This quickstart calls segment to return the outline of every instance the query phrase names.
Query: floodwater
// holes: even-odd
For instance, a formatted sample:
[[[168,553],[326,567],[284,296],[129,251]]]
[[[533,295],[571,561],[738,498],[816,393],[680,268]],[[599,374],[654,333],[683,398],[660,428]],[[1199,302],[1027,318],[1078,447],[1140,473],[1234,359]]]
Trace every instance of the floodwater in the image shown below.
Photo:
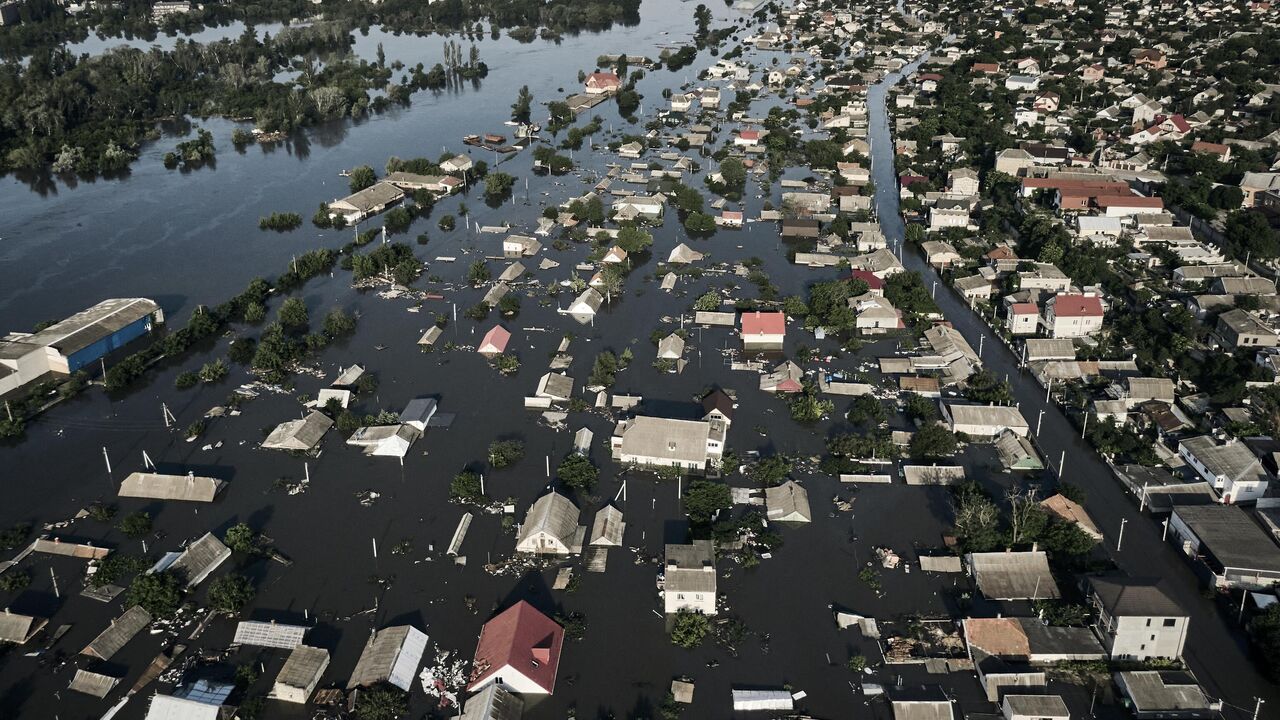
[[[877,667],[865,681],[885,684],[940,683],[970,708],[982,708],[971,674],[927,675],[918,666],[880,667],[876,644],[834,626],[832,604],[901,624],[908,615],[943,619],[967,606],[969,589],[964,579],[884,570],[882,596],[856,577],[881,545],[912,559],[916,548],[938,548],[950,517],[946,490],[892,485],[853,489],[825,476],[797,472],[809,491],[814,523],[782,530],[784,544],[752,571],[722,561],[720,592],[751,632],[733,654],[709,642],[691,653],[668,642],[654,583],[663,544],[686,539],[678,485],[643,474],[620,475],[607,456],[613,419],[596,413],[572,413],[566,429],[555,431],[521,408],[565,332],[573,333],[571,374],[581,388],[598,351],[632,348],[636,360],[617,377],[616,392],[644,395],[643,413],[676,416],[697,415],[696,397],[715,384],[736,391],[740,405],[727,444],[733,451],[818,456],[838,419],[803,428],[790,420],[784,403],[757,390],[757,374],[730,370],[722,352],[736,340],[726,329],[694,330],[681,375],[660,375],[654,368],[653,330],[671,331],[697,295],[732,281],[754,295],[746,280],[712,273],[681,281],[673,295],[658,290],[655,267],[685,236],[672,212],[628,280],[625,295],[585,328],[567,320],[533,287],[518,318],[505,322],[523,368],[506,379],[469,351],[421,353],[414,343],[434,313],[478,303],[484,290],[454,287],[474,257],[496,254],[501,236],[436,230],[435,219],[466,201],[475,222],[532,229],[542,206],[583,192],[576,179],[531,180],[526,202],[523,187],[532,160],[523,153],[502,166],[522,180],[515,202],[491,209],[478,197],[449,199],[409,232],[432,238],[417,254],[431,265],[416,286],[446,294],[411,314],[410,303],[352,290],[346,271],[314,280],[299,292],[316,319],[335,306],[361,313],[357,333],[317,356],[327,380],[298,375],[295,393],[313,396],[344,366],[360,361],[382,380],[375,396],[358,398],[357,411],[400,410],[411,397],[434,396],[457,418],[450,429],[432,429],[404,461],[364,457],[330,433],[321,458],[308,460],[257,449],[266,429],[300,412],[296,396],[268,394],[246,404],[241,416],[215,419],[195,444],[164,426],[162,403],[185,429],[248,377],[238,366],[224,383],[177,392],[174,377],[226,352],[228,337],[152,375],[149,383],[120,399],[89,391],[32,423],[25,443],[0,450],[5,486],[0,527],[60,521],[94,501],[116,502],[122,515],[145,508],[157,521],[145,550],[153,556],[241,521],[263,531],[294,564],[234,560],[258,587],[248,617],[315,624],[308,641],[334,653],[321,686],[343,686],[371,629],[409,622],[426,631],[435,647],[469,659],[483,620],[518,598],[548,611],[585,614],[586,637],[566,645],[555,695],[529,704],[527,718],[653,718],[673,677],[686,675],[698,684],[687,718],[729,718],[731,687],[789,687],[809,694],[801,706],[817,717],[889,717],[887,704],[862,696],[844,663],[862,653]],[[10,176],[0,197],[5,275],[25,280],[0,287],[0,326],[25,327],[111,296],[154,296],[178,323],[198,304],[225,300],[255,275],[277,273],[293,253],[345,240],[306,228],[284,235],[257,231],[256,218],[277,210],[310,214],[318,202],[345,193],[340,168],[461,148],[461,134],[499,130],[520,85],[529,84],[539,102],[563,95],[602,52],[649,53],[688,34],[694,5],[658,0],[644,3],[641,27],[567,39],[559,45],[480,42],[491,75],[476,88],[415,96],[413,106],[360,122],[316,128],[274,151],[221,152],[217,166],[188,173],[166,172],[158,159],[174,140],[155,143],[127,179],[29,187]],[[603,472],[594,495],[575,498],[588,527],[595,511],[625,488],[626,548],[611,550],[605,574],[587,574],[574,594],[549,590],[556,568],[491,576],[483,565],[511,557],[515,532],[494,515],[477,515],[462,547],[465,567],[442,555],[464,508],[448,503],[448,480],[464,467],[480,468],[491,439],[523,439],[529,456],[510,469],[485,472],[489,496],[515,500],[518,520],[549,484],[547,473],[572,447],[572,432],[586,425],[596,434],[590,455]],[[105,701],[67,692],[76,653],[123,609],[79,596],[82,568],[73,561],[28,560],[33,586],[2,599],[12,609],[73,626],[44,658],[0,654],[0,715],[20,717],[97,718],[121,696],[171,636],[141,634],[105,667],[125,680]],[[758,256],[784,295],[836,272],[790,266],[774,225],[761,223],[689,243],[710,255],[703,266]],[[144,451],[162,470],[214,475],[231,483],[217,502],[203,506],[115,499],[115,487],[126,473],[142,469]],[[221,662],[191,665],[186,678],[225,676],[235,664],[263,662],[265,672],[253,691],[266,692],[284,653],[246,649]],[[139,555],[144,547],[107,526],[84,519],[59,532]],[[436,58],[441,39],[382,39],[390,59]],[[226,647],[234,624],[217,619],[195,640],[185,627],[176,638],[195,649]],[[544,250],[561,268],[525,275],[542,286],[563,279],[587,249]],[[686,74],[662,70],[641,82],[647,113],[658,107],[661,88],[681,83]],[[832,362],[835,369],[854,371],[896,348],[890,339]],[[493,321],[451,323],[443,339],[472,346]],[[1000,482],[991,457],[974,450],[973,473],[983,481]],[[172,687],[152,684],[116,717],[141,718],[151,692]],[[793,328],[786,349],[836,347]],[[307,718],[303,709],[271,701],[266,717]],[[753,217],[776,192],[748,193],[746,216]],[[209,121],[220,146],[229,147],[230,122]],[[277,484],[311,477],[306,492],[289,496]],[[584,151],[574,156],[596,170],[613,158]],[[433,710],[415,683],[413,718]],[[622,126],[611,103],[596,108],[607,125]],[[854,500],[852,513],[836,513],[835,497]],[[357,497],[368,490],[379,494],[367,507]],[[393,555],[391,547],[408,540],[409,552]],[[882,125],[874,142],[890,142]]]

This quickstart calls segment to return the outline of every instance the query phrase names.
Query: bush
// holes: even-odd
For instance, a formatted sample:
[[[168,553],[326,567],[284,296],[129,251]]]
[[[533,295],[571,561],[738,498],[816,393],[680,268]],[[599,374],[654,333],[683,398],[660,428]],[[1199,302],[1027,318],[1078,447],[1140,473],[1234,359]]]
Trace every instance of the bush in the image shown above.
[[[488,453],[489,464],[496,469],[501,469],[511,466],[524,457],[525,453],[523,443],[518,440],[507,440],[490,442]]]
[[[482,492],[482,483],[478,474],[469,471],[465,471],[455,475],[451,482],[450,489],[450,497],[453,502],[466,503],[473,502],[478,503],[486,499]]]
[[[250,526],[245,523],[239,523],[227,529],[224,538],[224,544],[234,552],[245,554],[252,554],[256,552],[257,546],[257,535]]]
[[[260,218],[259,224],[260,230],[273,230],[277,232],[284,232],[293,230],[301,226],[303,220],[302,216],[296,213],[274,213],[269,216]]]
[[[254,597],[255,592],[248,579],[241,575],[235,574],[229,574],[217,578],[210,587],[208,597],[210,607],[216,611],[229,615],[236,615]]]
[[[175,388],[182,390],[191,388],[198,384],[200,378],[196,372],[190,371],[186,371],[179,374],[175,379]]]
[[[126,605],[139,605],[156,619],[171,618],[182,604],[182,593],[180,580],[170,571],[161,571],[155,573],[140,575],[134,579],[129,588]]]
[[[117,527],[123,534],[132,539],[138,539],[149,534],[152,528],[152,518],[146,511],[138,511],[124,517]]]
[[[398,688],[389,685],[383,684],[360,692],[355,705],[355,716],[360,720],[397,720],[408,712],[408,703],[406,693]]]
[[[21,570],[12,570],[0,575],[0,591],[9,592],[14,592],[25,588],[30,585],[32,577],[30,571],[25,569]]]
[[[957,447],[956,434],[944,426],[935,422],[929,422],[922,427],[913,435],[909,448],[909,452],[912,458],[918,460],[929,460],[943,458],[954,454]]]
[[[732,497],[728,486],[721,483],[703,479],[695,479],[689,485],[683,499],[684,508],[692,523],[696,525],[708,525],[718,512],[729,509],[732,505]]]

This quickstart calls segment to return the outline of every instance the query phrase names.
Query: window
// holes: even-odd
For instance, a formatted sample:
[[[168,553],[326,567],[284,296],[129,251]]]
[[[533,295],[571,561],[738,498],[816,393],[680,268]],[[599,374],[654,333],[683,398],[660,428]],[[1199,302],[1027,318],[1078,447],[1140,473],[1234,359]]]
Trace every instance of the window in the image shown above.
[[[1163,621],[1163,627],[1169,628],[1175,627],[1177,622],[1175,618],[1168,618]]]
[[[1150,618],[1149,617],[1146,621],[1146,626],[1149,627],[1151,626],[1151,622],[1152,622]]]

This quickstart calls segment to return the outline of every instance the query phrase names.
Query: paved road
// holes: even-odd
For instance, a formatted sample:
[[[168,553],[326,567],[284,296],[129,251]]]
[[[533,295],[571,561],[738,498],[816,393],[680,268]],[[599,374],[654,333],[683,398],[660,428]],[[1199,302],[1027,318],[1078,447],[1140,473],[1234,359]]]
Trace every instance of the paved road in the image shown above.
[[[1265,700],[1261,717],[1280,717],[1280,690],[1257,671],[1248,654],[1248,644],[1244,634],[1219,612],[1212,601],[1202,597],[1198,581],[1184,557],[1170,544],[1162,541],[1162,527],[1142,512],[1096,453],[1079,436],[1079,432],[1054,405],[1046,405],[1044,388],[1018,368],[1018,359],[956,294],[941,284],[939,276],[914,247],[901,250],[902,261],[908,269],[921,272],[927,285],[939,280],[935,299],[946,317],[962,333],[974,348],[984,345],[983,362],[996,376],[1007,376],[1023,414],[1034,425],[1041,409],[1045,409],[1042,428],[1037,440],[1049,463],[1056,467],[1064,451],[1066,459],[1063,479],[1084,488],[1088,494],[1086,508],[1105,534],[1105,548],[1119,567],[1132,576],[1156,576],[1165,578],[1170,592],[1192,618],[1185,659],[1210,694],[1227,700],[1226,718],[1252,718],[1257,696]],[[905,225],[901,219],[891,136],[885,101],[886,92],[903,76],[916,70],[919,60],[869,89],[868,100],[876,210],[886,238],[902,249]],[[1116,539],[1125,520],[1122,549],[1116,551]]]

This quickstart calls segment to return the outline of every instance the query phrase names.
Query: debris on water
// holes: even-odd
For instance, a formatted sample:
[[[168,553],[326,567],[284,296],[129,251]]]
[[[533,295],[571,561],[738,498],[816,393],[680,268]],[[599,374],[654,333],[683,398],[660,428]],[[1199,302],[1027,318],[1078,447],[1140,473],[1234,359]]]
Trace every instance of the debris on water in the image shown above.
[[[435,699],[440,710],[457,706],[459,694],[465,686],[467,675],[465,669],[468,661],[460,657],[454,659],[452,651],[437,651],[434,660],[423,668],[419,676],[424,692],[430,697]]]
[[[901,559],[891,548],[885,547],[876,547],[875,552],[883,567],[887,569],[895,569],[899,566]]]
[[[365,507],[369,507],[380,497],[380,493],[370,490],[364,490],[355,494],[360,504]]]

